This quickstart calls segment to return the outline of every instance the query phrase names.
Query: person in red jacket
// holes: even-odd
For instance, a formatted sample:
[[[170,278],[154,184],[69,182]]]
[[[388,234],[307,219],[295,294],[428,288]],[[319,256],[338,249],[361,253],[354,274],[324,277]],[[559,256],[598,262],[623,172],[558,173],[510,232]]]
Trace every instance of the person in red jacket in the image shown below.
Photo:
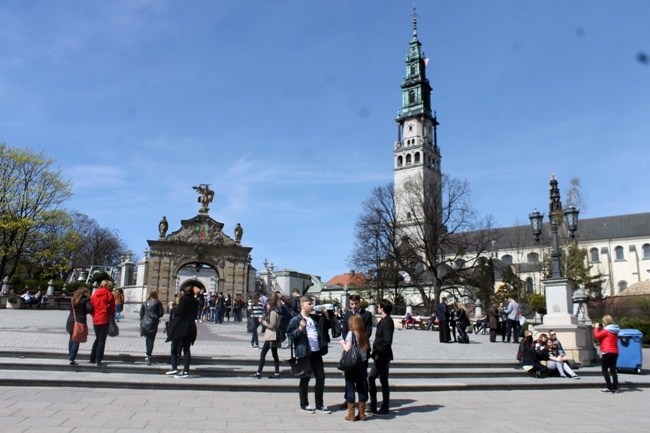
[[[105,345],[108,334],[110,317],[114,316],[116,312],[115,300],[111,290],[112,284],[108,279],[101,282],[100,287],[93,292],[90,301],[93,307],[92,318],[93,316],[93,326],[96,338],[93,344],[90,356],[90,363],[95,363],[101,367],[104,355]]]
[[[611,316],[606,314],[601,321],[594,329],[594,337],[600,341],[601,361],[602,372],[606,382],[607,388],[600,392],[614,394],[618,393],[618,381],[616,369],[618,354],[618,334],[620,330],[619,326],[615,324]]]

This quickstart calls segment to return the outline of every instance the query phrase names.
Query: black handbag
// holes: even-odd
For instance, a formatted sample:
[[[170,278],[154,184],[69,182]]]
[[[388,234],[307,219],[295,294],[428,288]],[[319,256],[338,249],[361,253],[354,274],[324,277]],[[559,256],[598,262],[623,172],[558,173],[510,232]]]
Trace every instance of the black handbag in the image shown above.
[[[253,333],[255,330],[256,326],[255,321],[256,319],[251,317],[251,318],[248,319],[247,324],[247,332],[249,333]]]
[[[307,377],[311,376],[312,370],[311,371],[310,357],[308,356],[297,358],[294,356],[293,349],[293,344],[291,344],[291,358],[287,361],[290,365],[291,369],[291,372],[294,377],[300,378]]]
[[[117,337],[119,334],[119,328],[113,316],[111,316],[109,322],[109,326],[108,335],[111,337]]]
[[[363,366],[362,354],[361,349],[358,344],[358,342],[354,333],[352,333],[352,347],[347,351],[343,351],[340,359],[337,365],[337,369],[346,372],[356,370]]]

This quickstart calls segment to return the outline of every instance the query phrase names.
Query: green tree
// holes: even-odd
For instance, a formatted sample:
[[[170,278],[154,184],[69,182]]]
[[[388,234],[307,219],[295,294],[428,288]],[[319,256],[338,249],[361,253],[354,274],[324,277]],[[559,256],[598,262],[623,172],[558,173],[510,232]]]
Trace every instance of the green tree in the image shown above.
[[[54,160],[44,156],[43,152],[36,153],[29,149],[13,148],[0,143],[0,278],[14,274],[21,260],[26,254],[33,253],[42,231],[52,220],[52,212],[56,211],[71,195],[70,181],[62,179],[60,171],[53,168]]]
[[[591,275],[592,266],[588,261],[588,251],[584,248],[580,247],[578,241],[573,241],[565,247],[560,249],[561,270],[564,277],[575,281],[574,288],[582,287],[590,293],[597,295],[601,293],[602,279],[602,275]],[[550,273],[552,268],[552,259],[550,251],[545,256],[545,266],[547,270],[547,277],[551,277]]]

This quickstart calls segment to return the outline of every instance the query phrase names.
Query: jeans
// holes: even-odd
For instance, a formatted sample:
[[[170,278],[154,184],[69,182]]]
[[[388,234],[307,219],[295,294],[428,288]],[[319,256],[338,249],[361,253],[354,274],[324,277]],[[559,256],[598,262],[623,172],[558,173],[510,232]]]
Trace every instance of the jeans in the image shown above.
[[[69,352],[69,360],[71,361],[75,361],[80,345],[80,343],[76,342],[73,341],[71,337],[70,337],[68,346]]]
[[[98,363],[102,361],[104,356],[105,346],[106,341],[108,334],[109,327],[109,323],[98,325],[93,325],[94,330],[96,338],[93,344],[90,356],[90,362],[93,363],[97,362]]]
[[[222,319],[221,321],[222,309],[220,308],[215,308],[214,321],[216,323],[221,323]]]
[[[371,410],[377,410],[377,397],[376,378],[379,377],[382,393],[382,402],[381,409],[389,410],[390,396],[390,389],[388,380],[390,360],[379,358],[375,360],[368,377],[368,385],[371,402]]]
[[[316,382],[315,387],[315,397],[316,407],[318,408],[323,406],[323,399],[325,376],[322,356],[320,352],[312,352],[310,355],[310,366]],[[311,376],[300,378],[299,388],[300,406],[304,407],[309,405],[308,398],[308,387]]]
[[[618,390],[618,380],[616,368],[618,353],[606,353],[602,355],[601,364],[602,372],[606,382],[607,388],[608,389],[613,391]]]
[[[180,340],[173,340],[171,346],[171,365],[172,369],[177,369],[181,349],[183,350],[184,356],[184,361],[183,372],[189,373],[189,371],[191,360],[191,353],[190,349],[191,345],[191,339],[187,337]]]
[[[265,341],[260,354],[260,358],[257,371],[259,373],[261,373],[263,369],[265,362],[265,358],[270,348],[274,361],[275,373],[279,375],[280,367],[280,363],[279,361],[277,347],[271,347],[276,341]]]
[[[514,342],[518,342],[519,338],[520,329],[520,325],[519,320],[515,320],[507,319],[507,333],[506,338],[509,343],[511,339],[511,333]]]
[[[359,402],[367,402],[368,393],[366,388],[367,384],[367,369],[368,363],[366,359],[363,363],[362,367],[356,370],[345,372],[346,398],[348,404],[355,403],[355,389],[359,397]]]
[[[146,354],[147,358],[151,358],[151,355],[153,350],[155,338],[156,338],[156,334],[151,335],[153,336],[146,336],[146,342],[145,340],[146,346]]]

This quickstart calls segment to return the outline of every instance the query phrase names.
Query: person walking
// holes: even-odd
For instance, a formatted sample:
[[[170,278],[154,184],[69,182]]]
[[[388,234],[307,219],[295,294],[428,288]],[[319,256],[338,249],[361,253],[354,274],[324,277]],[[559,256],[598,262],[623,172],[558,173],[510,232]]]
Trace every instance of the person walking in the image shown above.
[[[170,324],[171,348],[171,369],[165,374],[172,375],[176,378],[188,378],[191,361],[191,354],[190,347],[195,342],[197,335],[196,320],[198,309],[198,302],[194,295],[194,288],[191,286],[186,286],[183,290],[183,296],[180,297],[178,304],[175,308],[175,314]],[[181,349],[183,350],[184,358],[184,364],[181,373],[177,368]]]
[[[300,378],[299,388],[300,410],[306,413],[313,413],[317,412],[328,414],[332,412],[324,404],[323,399],[325,379],[323,356],[328,353],[328,344],[329,340],[327,332],[330,327],[330,319],[329,314],[325,309],[320,316],[312,314],[313,306],[312,299],[304,295],[301,299],[301,313],[291,319],[287,329],[287,336],[291,339],[297,360],[309,356],[311,375]],[[308,396],[308,388],[312,373],[316,380],[315,397],[316,409],[309,405]]]
[[[269,379],[280,379],[280,364],[278,354],[278,349],[281,343],[278,339],[278,331],[281,325],[281,316],[278,310],[277,299],[271,298],[266,307],[267,311],[266,315],[262,318],[261,323],[266,329],[264,335],[264,343],[260,354],[260,358],[257,371],[251,375],[256,378],[261,379],[266,356],[269,350],[271,350],[274,362],[275,371],[273,375],[269,376]]]
[[[605,379],[607,388],[601,390],[602,393],[607,393],[614,394],[618,393],[618,380],[616,367],[618,356],[618,335],[620,330],[619,326],[615,324],[611,315],[605,315],[602,320],[594,329],[594,336],[600,343],[602,373]]]
[[[151,359],[154,343],[157,333],[160,319],[164,314],[164,310],[162,304],[159,300],[158,292],[155,290],[150,290],[146,300],[142,305],[140,311],[140,335],[146,338],[146,354],[145,359],[146,365],[151,365]]]
[[[114,296],[111,290],[112,284],[111,280],[104,280],[100,283],[100,287],[93,292],[90,301],[93,308],[92,310],[93,326],[96,338],[93,344],[90,356],[90,363],[96,363],[97,366],[101,366],[103,360],[106,340],[108,335],[110,318],[116,314],[116,305]]]
[[[69,356],[69,361],[70,365],[76,365],[76,357],[81,343],[72,340],[73,327],[75,322],[85,324],[87,324],[87,314],[91,314],[93,307],[89,300],[90,295],[88,289],[84,287],[80,287],[75,292],[71,301],[71,311],[68,317],[66,325],[66,330],[70,335],[68,346]]]
[[[118,323],[123,317],[124,317],[122,313],[123,311],[123,306],[125,298],[124,299],[124,294],[123,289],[120,288],[115,290],[113,295],[115,300],[115,318]]]
[[[252,322],[250,326],[252,331],[251,342],[251,348],[259,349],[259,339],[257,331],[264,313],[264,306],[259,302],[257,294],[253,294],[251,298],[251,314],[249,320]]]
[[[394,323],[391,314],[393,306],[389,300],[383,298],[378,305],[378,311],[381,316],[381,318],[377,325],[375,339],[373,343],[372,354],[372,358],[374,362],[368,377],[368,382],[371,413],[377,415],[388,415],[390,402],[390,390],[388,378],[390,363],[393,359],[392,345],[394,330]],[[376,380],[379,377],[382,393],[382,402],[381,407],[377,410],[377,395]]]

